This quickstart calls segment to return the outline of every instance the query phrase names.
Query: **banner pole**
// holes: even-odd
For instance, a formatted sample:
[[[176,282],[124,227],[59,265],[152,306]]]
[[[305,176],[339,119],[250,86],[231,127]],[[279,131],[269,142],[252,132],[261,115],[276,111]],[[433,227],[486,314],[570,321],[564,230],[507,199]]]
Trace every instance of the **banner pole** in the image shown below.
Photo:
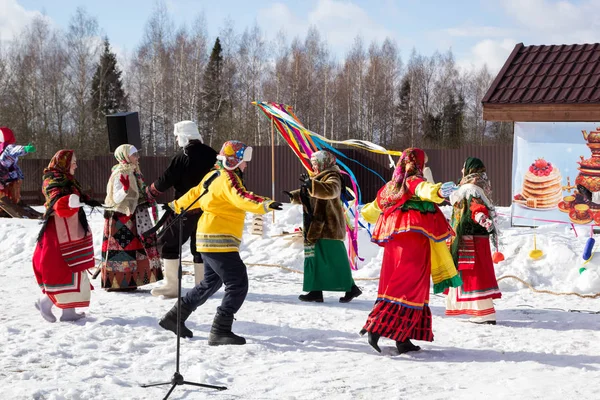
[[[275,165],[274,134],[274,121],[272,116],[271,119],[271,137],[272,169],[272,199],[275,200]],[[275,220],[275,213],[273,210],[272,215],[272,221],[274,224]]]

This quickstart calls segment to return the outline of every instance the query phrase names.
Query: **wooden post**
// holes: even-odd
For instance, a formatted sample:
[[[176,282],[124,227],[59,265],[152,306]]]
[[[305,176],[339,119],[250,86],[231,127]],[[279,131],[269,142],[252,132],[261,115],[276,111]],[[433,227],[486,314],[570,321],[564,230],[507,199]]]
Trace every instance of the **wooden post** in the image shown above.
[[[275,200],[275,160],[274,139],[274,121],[272,116],[271,119],[271,132],[272,162],[272,199]],[[275,213],[273,209],[272,214],[272,221],[274,224],[275,220]]]

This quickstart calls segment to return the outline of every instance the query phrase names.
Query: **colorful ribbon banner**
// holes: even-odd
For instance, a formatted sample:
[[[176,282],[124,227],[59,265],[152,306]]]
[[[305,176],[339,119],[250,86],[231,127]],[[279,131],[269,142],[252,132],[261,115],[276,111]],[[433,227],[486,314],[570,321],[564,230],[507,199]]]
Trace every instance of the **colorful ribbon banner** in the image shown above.
[[[362,202],[362,195],[354,173],[340,158],[356,163],[378,176],[384,183],[388,182],[381,175],[357,161],[352,159],[333,147],[332,144],[344,145],[361,149],[380,154],[388,155],[391,169],[396,165],[391,156],[401,156],[401,152],[388,150],[383,147],[367,141],[353,139],[341,141],[330,140],[305,128],[294,113],[291,107],[286,105],[268,102],[253,102],[274,124],[280,135],[292,150],[309,173],[313,174],[310,158],[313,152],[324,150],[334,153],[337,157],[337,162],[343,171],[350,179],[355,200],[351,202],[344,202],[345,207],[349,210],[354,220],[352,221],[346,212],[346,230],[348,234],[349,246],[349,259],[352,269],[357,270],[357,259],[363,260],[358,256],[358,229],[360,225],[358,215],[358,207]]]

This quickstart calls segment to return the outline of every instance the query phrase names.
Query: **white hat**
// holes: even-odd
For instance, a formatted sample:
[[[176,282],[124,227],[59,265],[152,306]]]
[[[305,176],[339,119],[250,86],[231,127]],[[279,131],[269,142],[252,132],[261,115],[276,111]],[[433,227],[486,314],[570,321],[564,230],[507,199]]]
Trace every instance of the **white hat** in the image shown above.
[[[199,140],[203,143],[202,137],[199,132],[196,123],[192,121],[187,120],[179,122],[174,125],[174,135],[177,137],[179,146],[184,147],[188,144],[190,140]]]

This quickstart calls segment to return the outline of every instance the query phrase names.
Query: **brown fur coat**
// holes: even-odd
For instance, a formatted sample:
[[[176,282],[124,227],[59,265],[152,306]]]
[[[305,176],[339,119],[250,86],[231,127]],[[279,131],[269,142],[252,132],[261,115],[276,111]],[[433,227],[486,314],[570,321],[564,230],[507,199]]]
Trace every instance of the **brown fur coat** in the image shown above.
[[[318,239],[328,239],[343,240],[346,234],[345,227],[345,216],[343,206],[340,197],[343,183],[339,167],[334,166],[323,171],[311,178],[311,188],[309,188],[310,202],[313,212],[310,226],[306,235],[306,240],[311,243],[315,243]],[[300,190],[291,191],[293,204],[302,204],[300,198]],[[304,213],[309,212],[304,206]]]

